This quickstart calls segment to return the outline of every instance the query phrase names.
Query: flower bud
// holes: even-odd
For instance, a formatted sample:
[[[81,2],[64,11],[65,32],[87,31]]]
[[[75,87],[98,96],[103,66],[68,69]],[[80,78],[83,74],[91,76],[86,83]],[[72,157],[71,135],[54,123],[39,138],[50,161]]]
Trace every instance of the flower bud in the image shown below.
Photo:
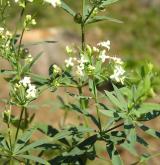
[[[74,21],[79,24],[83,23],[82,22],[82,17],[80,13],[77,13],[74,18]]]

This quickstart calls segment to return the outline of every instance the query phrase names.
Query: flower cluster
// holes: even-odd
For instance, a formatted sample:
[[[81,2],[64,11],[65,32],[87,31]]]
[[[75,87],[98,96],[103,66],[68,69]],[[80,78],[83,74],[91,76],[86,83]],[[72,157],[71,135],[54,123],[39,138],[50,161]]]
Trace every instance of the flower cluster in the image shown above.
[[[0,27],[0,56],[6,59],[11,59],[11,57],[12,57],[10,53],[12,48],[11,46],[12,40],[13,35],[7,30],[6,30],[2,27]]]
[[[36,22],[34,18],[33,20],[31,15],[26,15],[24,22],[24,26],[25,30],[29,30],[29,29],[32,25],[36,25]]]
[[[26,88],[26,95],[27,93],[26,98],[30,99],[31,98],[35,98],[36,97],[36,93],[37,91],[35,85],[32,85],[31,82],[31,78],[29,77],[24,77],[23,79],[19,81],[19,84]]]
[[[125,79],[125,71],[123,68],[123,62],[120,58],[111,56],[108,55],[107,51],[109,51],[111,46],[111,44],[109,40],[107,41],[98,43],[97,46],[92,47],[88,45],[86,47],[86,51],[80,53],[80,57],[79,58],[71,56],[71,52],[74,52],[68,47],[66,48],[67,52],[68,53],[70,57],[69,58],[65,60],[65,65],[67,70],[72,71],[73,75],[83,79],[83,78],[87,78],[87,76],[94,76],[97,78],[98,76],[104,79],[108,79],[109,78],[113,80],[114,81],[119,82],[123,84]]]

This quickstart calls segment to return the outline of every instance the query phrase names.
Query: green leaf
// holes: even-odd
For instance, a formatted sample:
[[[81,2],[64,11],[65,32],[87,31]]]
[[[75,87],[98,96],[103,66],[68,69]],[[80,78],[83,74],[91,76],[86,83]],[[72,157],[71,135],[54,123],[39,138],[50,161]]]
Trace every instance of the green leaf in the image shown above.
[[[18,72],[12,70],[8,70],[2,69],[0,70],[0,74],[5,75],[14,75]]]
[[[27,130],[23,133],[22,137],[21,137],[18,139],[14,149],[13,153],[17,153],[29,140],[32,136],[32,134],[37,130],[34,128]]]
[[[105,21],[105,20],[117,23],[123,23],[123,22],[117,19],[112,18],[107,16],[95,16],[95,17],[88,19],[89,20],[85,23],[88,24],[89,24],[101,21]]]
[[[120,0],[105,0],[102,4],[101,6],[103,7],[117,2],[118,1]]]
[[[96,98],[97,96],[97,90],[96,86],[95,81],[94,81],[90,79],[89,82],[89,89],[93,94]]]
[[[140,123],[138,123],[138,124],[143,131],[148,134],[158,139],[160,139],[160,132],[157,131],[144,125]]]
[[[29,71],[32,66],[33,66],[43,53],[41,52],[35,57],[34,58],[31,63],[28,64],[23,67],[22,72],[23,73],[25,74],[28,70]]]
[[[148,121],[160,116],[160,111],[152,111],[154,112],[149,112],[145,114],[142,116],[141,117],[139,120]]]
[[[61,8],[62,8],[69,14],[74,17],[76,14],[63,0],[61,0]]]
[[[26,46],[25,47],[37,45],[42,44],[53,44],[58,42],[56,41],[51,41],[49,40],[47,41],[48,40],[44,41],[30,42],[22,45]]]
[[[134,147],[132,145],[131,146],[129,142],[125,141],[125,142],[121,144],[121,146],[135,156],[139,156],[138,155]]]
[[[121,104],[124,108],[126,111],[127,107],[127,104],[125,99],[120,90],[113,84],[114,91],[117,97],[117,98]]]
[[[124,131],[113,131],[109,133],[106,133],[106,139],[107,137],[109,141],[113,143],[115,144],[113,145],[117,144],[121,144],[124,143],[125,139],[126,139],[126,135],[125,135]]]
[[[111,159],[113,165],[123,165],[123,163],[119,154],[117,150],[116,149],[116,148],[113,143],[110,143],[110,144],[106,146],[108,154],[109,154],[109,156]]]
[[[38,147],[39,146],[40,146],[48,142],[48,140],[46,139],[42,139],[38,140],[30,144],[29,144],[16,152],[15,154],[17,155],[25,152],[28,151],[32,150]]]
[[[48,80],[47,77],[41,76],[33,73],[29,73],[29,74],[32,78],[32,80],[33,80],[35,84],[39,85],[43,85],[48,84]]]
[[[135,111],[135,114],[137,114],[137,116],[140,116],[147,113],[155,111],[160,111],[160,104],[152,103],[143,103],[137,111]]]
[[[143,138],[137,135],[137,142],[144,146],[144,147],[148,147],[149,145]]]
[[[17,157],[26,159],[31,160],[35,162],[40,163],[46,165],[50,165],[47,161],[39,157],[34,156],[30,155],[17,155],[19,156],[15,156]]]
[[[125,110],[122,104],[121,103],[111,92],[105,91],[105,93],[110,102],[115,106],[116,106],[122,110]]]

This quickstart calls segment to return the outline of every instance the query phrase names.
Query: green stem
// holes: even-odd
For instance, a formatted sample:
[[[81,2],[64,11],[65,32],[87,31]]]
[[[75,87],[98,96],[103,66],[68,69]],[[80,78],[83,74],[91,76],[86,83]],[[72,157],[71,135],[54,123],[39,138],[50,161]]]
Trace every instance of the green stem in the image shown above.
[[[29,128],[28,127],[28,115],[29,117],[27,110],[27,108],[25,108],[25,129]]]
[[[15,143],[16,143],[18,135],[20,128],[21,123],[24,111],[25,111],[25,110],[24,106],[21,111],[21,112],[18,125],[15,137]]]
[[[99,111],[98,104],[97,90],[95,80],[93,80],[94,92],[93,90],[94,95],[94,99],[96,104],[96,110],[98,119],[100,132],[102,132],[102,125]]]
[[[79,102],[80,100],[80,108],[83,110],[81,111],[85,111],[86,110],[85,103],[83,99],[84,98],[80,98]],[[84,114],[83,118],[84,117],[85,126],[88,127],[88,120],[86,116]],[[81,86],[78,88],[79,94],[81,97],[83,94],[82,88]]]
[[[86,18],[85,17],[84,23],[86,23],[89,18],[92,14],[94,10],[96,7],[96,6],[95,4]]]
[[[24,35],[25,29],[24,27],[22,30],[22,31],[19,43],[18,50],[18,57],[19,59],[21,44],[22,46],[22,40]]]
[[[11,151],[12,151],[12,147],[11,134],[10,125],[11,124],[7,123],[8,131],[9,140],[10,146]]]
[[[103,133],[107,133],[111,131],[124,125],[124,123],[121,123],[105,131],[103,131]]]
[[[82,22],[81,27],[81,35],[82,41],[81,39],[82,46],[82,50],[84,53],[85,49],[85,26]]]
[[[83,53],[85,50],[85,41],[86,43],[85,38],[85,25],[84,21],[85,17],[85,4],[86,4],[85,0],[83,0],[82,9],[82,17],[81,30],[81,37],[82,41],[81,39],[82,49]]]
[[[83,23],[85,15],[85,7],[86,1],[84,0],[82,2],[82,16],[81,31],[81,43],[83,53],[85,50],[86,41],[85,40],[85,24]],[[83,112],[84,111],[86,110],[85,103],[83,99],[84,98],[80,98],[79,102],[80,104],[80,106]],[[79,95],[83,96],[81,95],[83,95],[82,87],[81,83],[82,84],[81,80],[79,80],[79,84],[80,84],[78,88]],[[88,121],[86,116],[84,114],[84,121],[87,128],[88,126]]]

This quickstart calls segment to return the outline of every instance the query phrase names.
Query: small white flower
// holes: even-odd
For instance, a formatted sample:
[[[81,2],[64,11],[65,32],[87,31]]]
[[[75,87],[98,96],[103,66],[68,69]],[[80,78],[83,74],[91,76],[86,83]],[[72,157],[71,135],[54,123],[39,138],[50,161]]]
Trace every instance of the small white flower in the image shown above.
[[[61,0],[43,0],[46,2],[51,3],[54,8],[61,5]]]
[[[123,85],[125,77],[124,75],[125,71],[121,65],[116,65],[114,71],[114,72],[110,77],[111,79],[116,81],[117,82],[121,82]]]
[[[80,60],[78,60],[79,66],[83,69],[84,69],[85,63],[89,62],[88,61],[84,56],[81,56]]]
[[[68,68],[69,67],[73,67],[74,66],[73,59],[71,56],[70,58],[65,60],[66,67]]]
[[[112,60],[117,64],[118,64],[122,65],[123,63],[123,62],[120,58],[116,57],[111,57]]]
[[[18,82],[21,84],[25,87],[26,87],[31,84],[31,78],[26,76],[27,77],[25,77],[21,80]]]
[[[97,47],[93,47],[93,51],[95,52],[99,52],[99,49]]]
[[[3,27],[0,27],[0,33],[3,33],[4,29]]]
[[[33,85],[30,84],[26,92],[27,92],[27,96],[25,96],[29,99],[30,98],[35,98],[36,96],[36,91],[37,93],[36,87],[37,86]]]
[[[82,67],[81,66],[77,66],[76,75],[79,76],[84,76],[84,72]]]
[[[105,60],[110,58],[111,57],[106,55],[106,51],[104,49],[100,54],[99,58],[100,58],[102,62],[105,62]]]
[[[109,40],[106,41],[102,42],[101,42],[96,45],[102,47],[109,49],[107,50],[109,51],[110,50],[110,46],[111,44]]]

